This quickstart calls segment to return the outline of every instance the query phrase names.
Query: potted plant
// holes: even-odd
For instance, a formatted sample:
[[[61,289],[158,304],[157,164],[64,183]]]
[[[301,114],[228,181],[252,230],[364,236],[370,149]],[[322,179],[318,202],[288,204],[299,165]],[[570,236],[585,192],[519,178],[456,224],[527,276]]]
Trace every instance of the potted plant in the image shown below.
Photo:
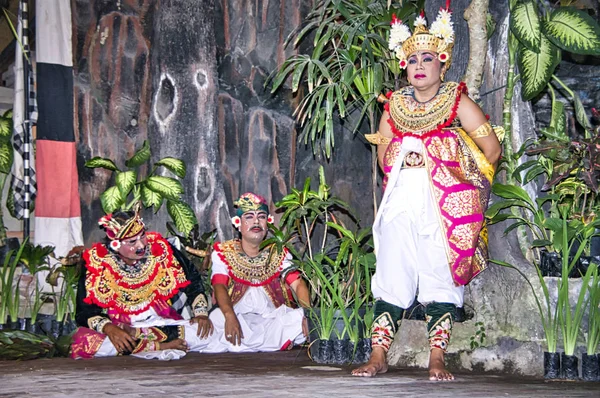
[[[165,157],[150,165],[151,152],[148,141],[144,141],[143,146],[130,158],[125,163],[126,170],[121,170],[112,159],[95,157],[86,162],[85,166],[91,168],[103,168],[115,174],[114,185],[108,188],[101,194],[100,198],[103,210],[107,213],[111,213],[117,210],[131,210],[133,206],[140,202],[146,207],[158,212],[165,201],[167,210],[176,227],[184,236],[188,235],[197,222],[196,216],[190,206],[180,199],[183,192],[183,186],[177,178],[159,175],[157,171],[162,168],[166,169],[182,180],[186,174],[186,167],[184,162],[179,159],[171,157]],[[139,169],[142,165],[147,165],[149,171],[147,175],[143,176]]]
[[[22,252],[25,248],[22,244],[18,251],[10,250],[6,255],[0,273],[0,325],[3,325],[3,329],[18,329],[18,315],[20,304],[20,296],[18,278],[15,278],[16,271],[19,263]],[[8,317],[8,316],[10,316],[10,323]]]
[[[48,264],[48,257],[54,252],[54,246],[34,245],[27,239],[23,242],[23,250],[21,254],[20,263],[23,267],[23,273],[20,278],[20,281],[24,281],[28,284],[25,289],[26,305],[26,316],[24,320],[25,324],[22,329],[35,333],[40,332],[37,322],[37,317],[43,303],[41,290],[39,285],[38,272],[51,270]]]
[[[586,351],[582,355],[582,379],[586,381],[600,381],[600,356],[596,353],[600,339],[600,274],[597,269],[591,279],[589,287],[588,318],[586,338]]]
[[[364,353],[363,329],[362,325],[365,306],[370,298],[370,276],[374,263],[370,228],[359,230],[355,232],[347,228],[342,220],[344,215],[352,220],[351,213],[345,203],[330,194],[330,189],[325,180],[322,166],[319,172],[319,186],[317,191],[312,191],[310,185],[311,179],[307,178],[302,190],[295,189],[275,205],[282,214],[279,228],[271,227],[273,236],[263,242],[263,247],[270,245],[277,251],[286,246],[293,255],[295,264],[302,270],[311,290],[311,304],[307,314],[311,331],[311,344],[310,355],[316,362],[329,363],[349,362],[362,357],[357,351],[360,347]]]

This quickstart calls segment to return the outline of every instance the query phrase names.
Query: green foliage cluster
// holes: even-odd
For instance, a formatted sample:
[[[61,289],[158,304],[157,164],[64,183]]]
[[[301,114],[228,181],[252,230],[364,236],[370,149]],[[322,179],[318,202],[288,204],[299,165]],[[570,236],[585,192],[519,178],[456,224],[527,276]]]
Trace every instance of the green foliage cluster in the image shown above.
[[[296,93],[306,86],[308,91],[303,93],[301,101],[293,114],[302,127],[300,138],[306,145],[309,141],[315,151],[320,147],[329,159],[335,144],[333,129],[335,118],[344,119],[355,110],[361,111],[354,132],[366,116],[370,121],[371,133],[375,132],[379,111],[376,100],[383,90],[393,89],[396,85],[401,72],[397,61],[387,47],[392,13],[398,18],[410,23],[424,7],[424,0],[396,2],[385,0],[322,0],[317,2],[299,29],[291,33],[286,42],[296,47],[302,43],[313,45],[310,54],[297,54],[288,58],[279,69],[272,74],[267,82],[274,93],[290,77],[292,92]]]
[[[165,157],[150,165],[151,153],[149,143],[145,140],[142,147],[125,162],[126,169],[122,170],[110,158],[94,157],[85,163],[86,167],[93,168],[102,168],[115,173],[114,183],[101,194],[100,200],[105,213],[112,213],[117,210],[127,211],[132,209],[139,201],[147,208],[153,208],[155,213],[159,211],[164,202],[166,202],[166,208],[177,229],[186,237],[198,222],[194,212],[188,204],[182,201],[181,197],[184,191],[182,184],[177,178],[159,175],[158,170],[166,169],[182,180],[186,175],[186,165],[182,160],[172,157]],[[142,166],[147,166],[148,174],[144,175],[140,170]]]

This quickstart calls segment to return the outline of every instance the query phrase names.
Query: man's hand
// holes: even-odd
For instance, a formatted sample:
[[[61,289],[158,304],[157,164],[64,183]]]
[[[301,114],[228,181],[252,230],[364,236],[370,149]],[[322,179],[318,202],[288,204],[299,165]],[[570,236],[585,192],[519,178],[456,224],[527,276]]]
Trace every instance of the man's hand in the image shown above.
[[[225,314],[225,336],[227,340],[234,345],[241,345],[241,340],[243,339],[243,335],[240,324],[234,312],[229,313]]]
[[[197,330],[197,334],[200,338],[205,339],[213,333],[214,328],[212,323],[208,316],[203,315],[201,316],[197,316],[191,319],[190,320],[190,324],[196,323],[198,327]]]
[[[133,352],[136,346],[136,342],[134,338],[126,331],[111,323],[107,323],[103,328],[102,332],[107,335],[111,342],[119,353],[128,352]]]

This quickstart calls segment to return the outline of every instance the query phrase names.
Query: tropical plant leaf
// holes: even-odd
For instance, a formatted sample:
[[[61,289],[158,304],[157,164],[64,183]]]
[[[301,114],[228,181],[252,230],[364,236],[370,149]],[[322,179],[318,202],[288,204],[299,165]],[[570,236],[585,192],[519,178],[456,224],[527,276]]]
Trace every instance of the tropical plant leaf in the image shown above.
[[[141,196],[142,202],[145,207],[153,207],[156,213],[160,208],[163,201],[163,196],[159,193],[149,188],[144,184],[141,189]]]
[[[125,162],[126,167],[138,167],[145,163],[150,159],[151,155],[150,147],[148,142],[146,139],[143,143],[142,148],[135,153],[132,157]]]
[[[115,182],[119,189],[123,198],[127,198],[127,196],[133,188],[136,182],[137,178],[137,173],[134,171],[126,171],[124,172],[118,172],[115,178]]]
[[[14,151],[12,145],[8,142],[2,142],[0,145],[0,173],[10,174],[13,162],[14,156]]]
[[[87,161],[86,160],[85,166],[89,168],[102,168],[113,171],[119,171],[119,169],[111,159],[99,157],[95,157],[91,159]]]
[[[561,7],[552,12],[549,19],[542,22],[542,28],[545,36],[557,46],[567,51],[580,54],[600,55],[600,27],[594,19],[584,11],[571,7]]]
[[[534,53],[539,53],[540,49],[541,33],[541,27],[537,8],[532,0],[517,3],[517,4],[510,13],[510,27],[511,31],[523,46]]]
[[[564,105],[561,101],[553,99],[552,104],[552,111],[550,123],[550,127],[551,127],[555,130],[556,134],[562,135],[566,135],[566,117],[564,109]]]
[[[503,198],[508,199],[518,199],[523,201],[530,205],[533,209],[534,205],[528,193],[522,188],[518,186],[512,185],[508,185],[497,183],[492,186],[492,193]]]
[[[487,39],[489,40],[495,32],[497,24],[492,15],[488,12],[486,16],[486,27]]]
[[[183,202],[177,201],[167,200],[167,210],[169,214],[174,221],[177,229],[186,237],[198,222],[194,213],[190,206]]]
[[[179,177],[181,178],[185,178],[187,170],[186,169],[186,164],[181,160],[177,158],[171,157],[166,157],[161,159],[154,164],[157,166],[163,166]]]
[[[560,50],[542,35],[539,53],[534,52],[524,47],[519,51],[518,64],[521,75],[522,87],[522,97],[524,101],[528,101],[532,99],[542,91],[548,83],[556,67],[560,61]]]
[[[522,183],[524,185],[528,183],[537,177],[547,172],[546,171],[546,170],[542,165],[538,164],[528,170],[528,172],[526,173]]]
[[[183,188],[180,182],[173,178],[161,176],[150,176],[146,181],[146,186],[150,189],[160,194],[164,197],[168,199],[175,200],[179,200],[180,196],[183,192]]]
[[[576,118],[579,124],[587,130],[591,130],[592,128],[588,117],[586,113],[583,105],[579,96],[576,92],[573,92],[573,98],[575,113]]]
[[[531,247],[539,247],[552,246],[552,242],[548,240],[544,239],[535,239],[537,240],[533,240],[531,244]]]
[[[101,194],[100,198],[102,207],[104,212],[108,214],[120,209],[125,203],[125,199],[121,193],[118,187],[116,185],[109,188]]]
[[[12,118],[7,118],[3,116],[1,117],[0,118],[0,142],[4,142],[4,141],[8,142],[11,139],[13,131],[13,125]]]

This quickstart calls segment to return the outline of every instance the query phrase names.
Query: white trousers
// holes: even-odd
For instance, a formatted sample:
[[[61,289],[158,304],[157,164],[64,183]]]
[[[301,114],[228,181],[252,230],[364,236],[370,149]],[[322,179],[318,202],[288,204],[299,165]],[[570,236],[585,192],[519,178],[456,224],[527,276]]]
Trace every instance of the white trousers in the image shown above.
[[[404,309],[409,308],[418,292],[418,301],[423,304],[434,302],[455,304],[458,308],[463,306],[464,286],[455,286],[450,270],[444,239],[430,185],[428,173],[424,167],[400,170],[395,186],[386,188],[392,190],[380,209],[382,213],[374,227],[374,234],[377,234],[376,272],[372,280],[372,291],[375,298],[380,299]]]

